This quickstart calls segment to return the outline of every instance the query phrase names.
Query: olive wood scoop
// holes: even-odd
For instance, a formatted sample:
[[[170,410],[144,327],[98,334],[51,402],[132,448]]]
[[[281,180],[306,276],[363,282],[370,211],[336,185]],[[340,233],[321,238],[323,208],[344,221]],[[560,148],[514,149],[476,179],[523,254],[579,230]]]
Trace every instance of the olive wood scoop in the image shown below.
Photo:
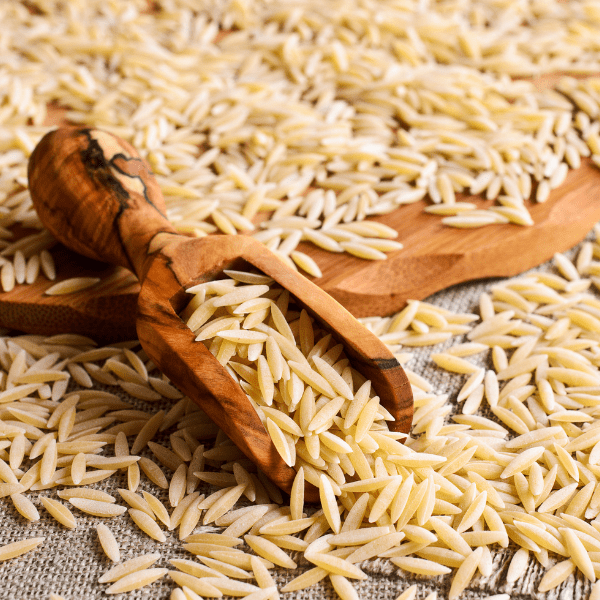
[[[141,345],[153,362],[188,396],[195,401],[252,461],[283,490],[290,491],[295,471],[283,462],[245,393],[178,315],[191,297],[185,290],[196,284],[218,278],[224,269],[257,269],[269,276],[292,294],[307,311],[342,342],[354,367],[370,380],[383,405],[397,419],[389,424],[393,431],[409,432],[414,402],[406,374],[385,345],[324,291],[284,264],[260,243],[250,237],[217,235],[193,239],[177,233],[165,216],[166,208],[159,186],[148,165],[128,143],[104,131],[80,127],[63,127],[49,133],[39,142],[29,161],[29,186],[34,205],[43,223],[58,240],[71,249],[88,257],[128,268],[136,274],[141,283],[137,306],[136,328]],[[316,500],[319,492],[311,486],[306,499]]]

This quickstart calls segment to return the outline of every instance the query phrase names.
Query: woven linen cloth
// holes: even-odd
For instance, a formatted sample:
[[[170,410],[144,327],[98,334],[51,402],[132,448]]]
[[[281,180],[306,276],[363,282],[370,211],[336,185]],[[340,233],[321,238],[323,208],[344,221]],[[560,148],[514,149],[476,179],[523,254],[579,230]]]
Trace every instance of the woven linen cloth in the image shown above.
[[[140,531],[127,514],[109,519],[88,516],[73,508],[77,521],[76,529],[68,530],[57,523],[42,506],[39,495],[56,496],[56,489],[28,494],[40,512],[40,521],[31,524],[20,516],[8,499],[0,499],[0,545],[30,537],[45,536],[45,541],[38,548],[22,556],[0,563],[0,600],[39,600],[49,598],[52,591],[68,600],[106,598],[105,591],[109,584],[98,584],[98,578],[114,564],[102,552],[95,529],[98,523],[105,523],[114,534],[120,546],[121,562],[144,554],[158,552],[162,556],[153,566],[173,569],[168,559],[194,557],[183,549],[176,531],[166,532],[166,543],[156,542]],[[506,550],[495,546],[493,575],[485,579],[476,574],[460,599],[480,599],[507,592],[513,599],[545,598],[554,599],[588,598],[590,583],[578,572],[546,595],[535,591],[545,570],[532,556],[527,574],[514,584],[506,583],[506,569],[516,548],[512,543]],[[401,592],[414,583],[418,585],[417,598],[425,598],[435,590],[440,598],[446,598],[455,570],[449,575],[432,578],[402,572],[385,558],[361,563],[361,568],[370,576],[366,581],[351,581],[362,600],[394,600]],[[452,401],[466,377],[452,374],[435,367],[428,357],[431,353],[463,341],[462,336],[455,336],[448,342],[432,347],[409,349],[414,356],[406,366],[427,379],[438,393],[447,393]],[[478,297],[500,279],[489,279],[457,285],[431,296],[427,301],[452,311],[478,313]],[[166,576],[147,587],[112,597],[146,600],[166,600],[176,585]],[[281,595],[288,600],[323,600],[338,598],[327,578],[306,590]],[[292,556],[299,564],[294,571],[276,568],[272,572],[279,588],[312,566],[295,551]],[[127,487],[126,472],[118,472],[107,480],[90,486],[108,492],[124,505],[117,490]],[[146,490],[156,495],[168,506],[168,492],[157,487],[142,474],[139,491]],[[194,532],[216,532],[223,529],[199,524]],[[485,366],[489,352],[468,359]],[[134,405],[144,404],[114,389],[110,389]],[[536,269],[553,271],[552,263],[545,263]],[[198,488],[201,493],[210,493],[216,489],[207,486]],[[168,439],[168,433],[155,437],[160,444]],[[570,257],[577,255],[578,247],[565,254]],[[154,408],[168,408],[170,403],[164,402]],[[146,449],[142,454],[152,456]]]

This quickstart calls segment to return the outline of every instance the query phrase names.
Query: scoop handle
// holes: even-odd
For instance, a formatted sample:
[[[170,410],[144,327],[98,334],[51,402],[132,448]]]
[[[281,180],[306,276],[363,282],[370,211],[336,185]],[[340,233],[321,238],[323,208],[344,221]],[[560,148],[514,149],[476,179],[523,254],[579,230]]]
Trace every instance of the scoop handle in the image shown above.
[[[166,217],[166,208],[160,188],[147,163],[129,143],[107,132],[85,127],[63,127],[45,134],[34,150],[29,161],[28,175],[30,192],[35,208],[43,223],[58,240],[70,249],[94,259],[129,268],[142,280],[147,270],[151,253],[161,247],[168,238],[157,234],[178,235]]]

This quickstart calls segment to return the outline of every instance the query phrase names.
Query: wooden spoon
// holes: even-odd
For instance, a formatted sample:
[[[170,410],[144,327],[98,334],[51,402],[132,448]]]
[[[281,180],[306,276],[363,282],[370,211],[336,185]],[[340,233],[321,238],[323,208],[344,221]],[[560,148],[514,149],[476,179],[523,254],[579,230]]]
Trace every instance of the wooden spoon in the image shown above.
[[[197,403],[251,460],[255,462],[282,489],[289,492],[296,472],[283,462],[245,393],[178,316],[190,298],[185,290],[195,284],[217,278],[224,269],[259,269],[286,289],[319,321],[339,338],[355,368],[370,380],[383,405],[397,420],[390,425],[393,430],[408,432],[412,418],[412,395],[406,374],[386,347],[328,294],[285,265],[259,242],[246,236],[214,236],[192,239],[178,234],[167,219],[161,191],[147,164],[128,143],[106,132],[82,127],[65,127],[48,133],[34,150],[29,163],[29,186],[35,207],[44,225],[66,246],[90,258],[126,267],[137,275],[141,283],[137,306],[136,331],[143,348],[152,360],[180,389]],[[310,499],[317,499],[317,490],[309,491]]]

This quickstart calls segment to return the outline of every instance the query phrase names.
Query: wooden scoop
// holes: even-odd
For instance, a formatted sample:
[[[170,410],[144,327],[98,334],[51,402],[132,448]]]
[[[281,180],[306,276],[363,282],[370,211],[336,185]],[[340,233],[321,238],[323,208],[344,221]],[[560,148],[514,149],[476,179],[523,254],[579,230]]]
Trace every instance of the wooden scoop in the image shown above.
[[[35,207],[44,225],[67,247],[93,259],[127,267],[137,275],[141,283],[137,306],[136,331],[143,348],[152,360],[180,389],[197,403],[252,461],[256,464],[282,489],[289,492],[296,472],[282,461],[253,407],[242,390],[178,315],[190,299],[185,290],[193,285],[219,277],[224,269],[257,269],[271,277],[293,295],[307,311],[342,342],[354,367],[370,380],[383,405],[397,420],[390,425],[393,430],[408,432],[411,424],[413,407],[411,390],[406,374],[386,347],[328,294],[285,265],[259,242],[246,236],[214,236],[192,239],[177,233],[165,216],[165,207],[160,189],[147,164],[128,143],[106,132],[80,127],[65,127],[48,133],[35,148],[29,163],[29,186]],[[308,495],[315,500],[318,494],[314,488]]]

